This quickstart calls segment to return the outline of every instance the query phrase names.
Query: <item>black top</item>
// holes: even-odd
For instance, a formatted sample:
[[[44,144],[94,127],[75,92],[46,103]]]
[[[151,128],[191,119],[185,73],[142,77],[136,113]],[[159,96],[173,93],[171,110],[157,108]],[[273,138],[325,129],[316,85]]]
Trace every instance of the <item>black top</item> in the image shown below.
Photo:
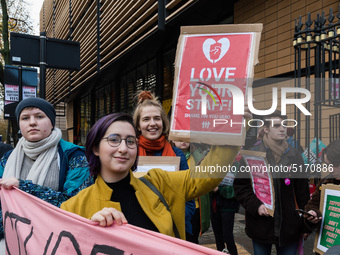
[[[159,232],[153,223],[144,212],[137,199],[134,188],[130,184],[130,175],[128,174],[125,178],[115,183],[106,183],[113,191],[111,198],[111,201],[120,203],[121,209],[126,218],[128,223],[142,228],[154,231]]]

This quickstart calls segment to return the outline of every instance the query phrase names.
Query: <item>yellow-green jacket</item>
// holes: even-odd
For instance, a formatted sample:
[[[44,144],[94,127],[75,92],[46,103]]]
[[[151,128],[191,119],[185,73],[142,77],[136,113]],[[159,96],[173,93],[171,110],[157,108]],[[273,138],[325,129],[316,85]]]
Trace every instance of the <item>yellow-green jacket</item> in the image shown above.
[[[155,193],[141,181],[130,172],[130,184],[135,190],[137,199],[143,210],[160,232],[167,235],[174,236],[172,218],[178,229],[181,238],[185,240],[185,202],[208,192],[217,186],[221,182],[221,178],[210,178],[214,176],[209,173],[204,173],[199,176],[205,175],[208,178],[190,178],[190,170],[171,172],[164,171],[160,169],[152,169],[144,177],[148,180],[162,193],[170,208],[172,214],[170,214]],[[90,218],[97,212],[101,210],[105,207],[112,207],[121,210],[120,204],[110,200],[113,190],[107,186],[102,177],[98,175],[95,184],[83,190],[73,197],[61,205],[61,209],[75,213],[86,218]],[[201,166],[214,166],[217,164],[224,166],[232,164],[235,157],[238,152],[239,148],[234,146],[224,146],[222,147],[213,147],[207,156],[202,162]]]

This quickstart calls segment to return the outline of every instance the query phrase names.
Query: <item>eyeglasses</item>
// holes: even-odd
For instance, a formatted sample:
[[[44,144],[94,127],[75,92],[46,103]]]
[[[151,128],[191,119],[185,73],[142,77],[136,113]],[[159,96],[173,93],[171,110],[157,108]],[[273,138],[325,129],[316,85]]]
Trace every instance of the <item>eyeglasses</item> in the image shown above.
[[[132,136],[128,136],[124,139],[118,134],[110,134],[109,136],[101,138],[104,139],[106,139],[108,143],[111,147],[117,147],[121,144],[122,140],[125,140],[126,144],[128,148],[133,149],[137,147],[138,141],[136,137]]]

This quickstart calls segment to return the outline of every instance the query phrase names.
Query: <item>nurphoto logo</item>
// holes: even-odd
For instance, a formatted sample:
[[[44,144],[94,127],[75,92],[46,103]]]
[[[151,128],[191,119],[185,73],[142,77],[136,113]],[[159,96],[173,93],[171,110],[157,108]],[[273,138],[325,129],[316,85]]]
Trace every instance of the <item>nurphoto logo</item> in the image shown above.
[[[200,96],[201,110],[201,115],[207,115],[207,109],[214,109],[219,106],[222,111],[224,106],[230,107],[231,101],[232,103],[233,115],[244,115],[245,96],[240,88],[231,84],[219,84],[209,85],[203,82],[197,81],[195,87],[190,84],[193,94],[197,88]],[[311,98],[311,93],[306,88],[285,87],[281,89],[281,109],[282,115],[286,115],[287,111],[287,105],[295,105],[305,116],[310,116],[311,114],[304,106],[303,104],[309,102]],[[250,112],[257,115],[264,116],[271,114],[277,109],[278,103],[278,88],[274,87],[272,89],[272,104],[269,110],[259,110],[254,107],[253,102],[253,90],[250,86],[247,91],[247,104]],[[246,123],[232,122],[232,119],[221,118],[213,119],[213,126],[229,124],[231,125],[240,124],[246,126]],[[252,127],[260,127],[264,125],[263,120],[257,119],[248,120],[248,125]],[[285,119],[281,124],[286,127],[294,127],[298,124],[296,120],[292,119]],[[232,100],[222,100],[216,89],[222,92],[222,94],[228,93],[232,98]],[[304,97],[292,98],[286,97],[290,93],[304,95]],[[208,94],[213,101],[213,104],[210,104],[207,98]],[[254,123],[260,122],[262,124],[253,126]],[[294,122],[294,125],[288,125],[287,122]]]
[[[187,102],[186,108],[193,111],[191,117],[197,117],[200,108],[201,118],[208,118],[213,121],[213,126],[229,124],[239,124],[246,125],[246,123],[236,122],[232,123],[232,116],[244,115],[245,109],[245,100],[247,100],[247,105],[250,112],[255,115],[262,116],[266,116],[274,112],[280,104],[282,115],[287,115],[287,106],[292,105],[296,106],[306,117],[312,114],[302,105],[310,101],[311,97],[311,93],[306,89],[299,87],[282,87],[278,96],[278,87],[272,87],[271,107],[269,109],[261,110],[255,108],[253,102],[253,90],[251,86],[246,85],[251,84],[252,80],[245,78],[235,78],[238,77],[246,77],[246,73],[241,72],[237,67],[237,60],[232,62],[234,66],[224,66],[220,60],[224,59],[225,64],[229,62],[229,55],[228,51],[232,51],[232,46],[237,42],[232,43],[227,37],[221,38],[208,38],[202,42],[202,51],[205,57],[214,66],[204,65],[189,68],[190,80],[189,84],[190,88],[190,98]],[[287,126],[287,122],[294,122],[293,126],[297,125],[296,120],[285,120],[282,124]],[[248,126],[254,122],[263,121],[261,120],[248,120]],[[297,96],[291,98],[292,94]]]

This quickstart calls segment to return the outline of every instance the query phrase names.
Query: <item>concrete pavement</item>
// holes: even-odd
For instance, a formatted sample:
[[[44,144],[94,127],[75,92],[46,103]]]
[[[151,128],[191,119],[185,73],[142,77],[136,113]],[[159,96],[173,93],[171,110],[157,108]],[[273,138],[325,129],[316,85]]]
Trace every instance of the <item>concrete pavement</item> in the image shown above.
[[[252,248],[251,239],[247,237],[244,231],[244,215],[237,213],[236,215],[235,213],[234,232],[234,236],[238,252],[238,255],[249,255],[252,253],[248,252],[252,250]],[[200,237],[199,238],[199,242],[200,244],[205,246],[216,250],[216,247],[214,235],[211,227],[210,226],[209,230]]]

